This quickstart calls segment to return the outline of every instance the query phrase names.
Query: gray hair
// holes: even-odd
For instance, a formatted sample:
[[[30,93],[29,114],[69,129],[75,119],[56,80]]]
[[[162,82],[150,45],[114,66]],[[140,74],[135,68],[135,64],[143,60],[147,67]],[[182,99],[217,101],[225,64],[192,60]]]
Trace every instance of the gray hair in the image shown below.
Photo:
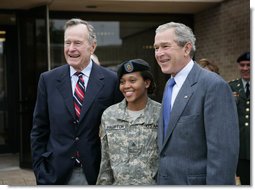
[[[175,29],[174,32],[175,30],[176,39],[174,40],[180,47],[184,47],[187,42],[191,43],[192,47],[192,48],[189,55],[192,59],[194,55],[196,50],[195,43],[196,39],[195,36],[192,31],[191,28],[181,23],[169,22],[170,23],[163,24],[159,26],[156,30],[156,34],[160,32],[163,32],[169,29]]]
[[[65,32],[67,28],[73,26],[80,24],[84,24],[87,27],[89,34],[88,40],[90,44],[97,43],[97,40],[95,30],[93,26],[86,21],[78,18],[73,18],[69,20],[65,23],[64,30]]]

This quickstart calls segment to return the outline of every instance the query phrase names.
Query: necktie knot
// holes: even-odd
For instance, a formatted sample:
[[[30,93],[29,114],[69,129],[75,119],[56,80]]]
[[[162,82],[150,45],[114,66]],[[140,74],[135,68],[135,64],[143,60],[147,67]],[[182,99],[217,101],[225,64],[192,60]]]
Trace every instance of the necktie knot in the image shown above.
[[[77,72],[74,74],[80,78],[84,75],[83,74],[82,72]]]
[[[250,84],[249,86],[249,82],[246,83],[246,88],[249,88]]]
[[[174,79],[175,78],[171,78],[169,81],[169,82],[168,86],[172,88],[176,83]]]

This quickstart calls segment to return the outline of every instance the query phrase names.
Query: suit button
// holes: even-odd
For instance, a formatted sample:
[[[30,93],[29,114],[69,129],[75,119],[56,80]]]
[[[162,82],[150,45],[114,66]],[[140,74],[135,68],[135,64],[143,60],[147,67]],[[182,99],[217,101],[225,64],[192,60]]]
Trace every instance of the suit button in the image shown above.
[[[77,137],[76,136],[75,141],[79,141],[79,137]]]
[[[249,117],[249,115],[245,115],[245,118],[248,119]]]
[[[249,126],[249,123],[247,122],[246,121],[245,126]]]
[[[78,121],[74,120],[73,123],[74,127],[78,127],[79,123]]]
[[[251,110],[248,108],[246,108],[246,112],[249,112]]]

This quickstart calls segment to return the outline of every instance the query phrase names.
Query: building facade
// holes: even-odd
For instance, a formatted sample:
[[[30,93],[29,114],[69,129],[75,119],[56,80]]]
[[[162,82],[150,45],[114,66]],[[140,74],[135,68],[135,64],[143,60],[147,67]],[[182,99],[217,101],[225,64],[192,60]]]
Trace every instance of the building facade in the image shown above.
[[[98,45],[95,52],[99,59],[102,66],[115,70],[117,64],[128,59],[139,58],[144,59],[150,63],[157,83],[157,90],[153,98],[160,102],[162,97],[164,85],[169,76],[163,75],[155,60],[153,45],[155,30],[158,25],[171,21],[184,23],[193,29],[197,39],[197,51],[194,59],[207,58],[213,60],[220,69],[221,76],[227,81],[238,77],[238,72],[236,66],[236,59],[242,52],[250,50],[250,9],[248,0],[225,0],[197,1],[189,1],[185,3],[165,0],[157,1],[119,1],[115,0],[107,1],[96,0],[92,1],[79,1],[87,4],[83,8],[81,5],[74,7],[78,1],[56,0],[52,1],[44,0],[21,1],[24,5],[14,2],[3,0],[0,5],[0,153],[20,153],[20,167],[31,167],[30,132],[32,125],[32,115],[35,102],[38,78],[41,73],[66,63],[63,54],[63,26],[67,19],[74,18],[81,18],[87,20],[94,26],[97,33]],[[4,2],[8,2],[8,6]]]

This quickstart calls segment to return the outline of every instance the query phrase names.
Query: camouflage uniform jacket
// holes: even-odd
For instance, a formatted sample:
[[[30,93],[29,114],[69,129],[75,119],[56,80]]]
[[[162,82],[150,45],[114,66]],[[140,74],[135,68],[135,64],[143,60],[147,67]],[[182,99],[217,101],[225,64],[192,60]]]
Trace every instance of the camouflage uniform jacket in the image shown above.
[[[100,135],[102,147],[102,156],[100,169],[97,184],[104,185],[110,184],[117,185],[144,185],[155,184],[155,177],[158,166],[157,131],[161,105],[149,98],[143,114],[140,115],[135,121],[131,122],[130,121],[127,111],[125,99],[121,102],[106,109],[102,116],[102,120],[100,128]]]

